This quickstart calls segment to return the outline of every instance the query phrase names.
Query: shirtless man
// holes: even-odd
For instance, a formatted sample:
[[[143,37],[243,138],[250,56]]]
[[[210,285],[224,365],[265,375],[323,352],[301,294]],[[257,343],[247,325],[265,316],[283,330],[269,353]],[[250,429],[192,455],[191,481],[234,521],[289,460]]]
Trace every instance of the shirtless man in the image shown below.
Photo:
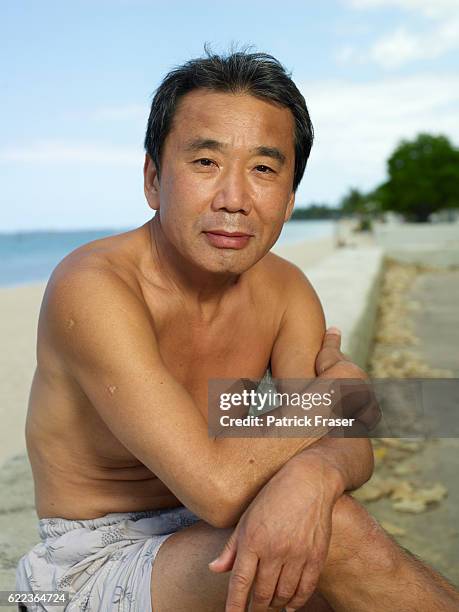
[[[26,431],[28,450],[35,480],[36,504],[42,542],[19,561],[17,587],[26,590],[67,590],[73,598],[66,610],[183,612],[244,611],[250,596],[252,612],[280,609],[365,611],[454,609],[454,590],[441,578],[403,553],[345,491],[361,485],[372,473],[372,454],[368,439],[261,439],[209,438],[206,425],[208,381],[213,378],[261,378],[269,365],[274,378],[345,377],[365,377],[365,373],[341,356],[336,330],[324,336],[324,319],[319,300],[303,273],[293,264],[269,252],[290,214],[312,143],[312,129],[303,97],[276,59],[260,54],[239,53],[224,58],[212,56],[190,62],[166,76],[153,101],[146,135],[145,195],[156,216],[137,229],[90,243],[72,252],[55,268],[45,292],[38,328],[37,367],[32,385]]]

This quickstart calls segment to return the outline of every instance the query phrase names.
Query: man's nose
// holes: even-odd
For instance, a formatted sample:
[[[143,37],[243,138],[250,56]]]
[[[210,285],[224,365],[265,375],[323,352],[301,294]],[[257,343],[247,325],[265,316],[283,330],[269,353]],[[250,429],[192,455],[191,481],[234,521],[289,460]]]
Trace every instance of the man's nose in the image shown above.
[[[233,169],[228,171],[220,177],[217,191],[213,199],[212,206],[213,210],[220,210],[224,209],[230,212],[241,212],[248,214],[251,208],[251,200],[248,188],[247,179],[243,170]]]

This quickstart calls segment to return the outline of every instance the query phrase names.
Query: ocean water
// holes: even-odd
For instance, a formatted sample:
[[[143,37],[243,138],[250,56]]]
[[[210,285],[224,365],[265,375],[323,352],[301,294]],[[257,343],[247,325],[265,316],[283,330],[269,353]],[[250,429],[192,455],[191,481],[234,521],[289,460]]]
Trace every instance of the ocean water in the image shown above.
[[[10,233],[0,234],[0,286],[15,286],[29,283],[46,281],[55,267],[66,255],[79,246],[99,238],[120,233],[132,228],[120,229],[65,231],[49,231]],[[293,221],[285,224],[277,244],[297,243],[307,239],[323,238],[332,235],[334,230],[334,221]]]

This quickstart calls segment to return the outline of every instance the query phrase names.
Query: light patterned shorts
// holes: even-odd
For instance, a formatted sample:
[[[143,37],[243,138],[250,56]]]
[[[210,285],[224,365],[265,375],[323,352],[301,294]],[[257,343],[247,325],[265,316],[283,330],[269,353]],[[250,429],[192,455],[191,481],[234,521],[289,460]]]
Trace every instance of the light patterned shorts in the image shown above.
[[[20,559],[16,571],[16,589],[22,591],[69,591],[70,602],[65,605],[27,604],[27,611],[74,612],[79,611],[104,612],[151,612],[151,580],[152,564],[162,543],[172,534],[199,521],[199,517],[183,506],[161,510],[110,514],[100,518],[88,520],[70,520],[58,518],[47,518],[39,520],[39,534],[42,541]]]

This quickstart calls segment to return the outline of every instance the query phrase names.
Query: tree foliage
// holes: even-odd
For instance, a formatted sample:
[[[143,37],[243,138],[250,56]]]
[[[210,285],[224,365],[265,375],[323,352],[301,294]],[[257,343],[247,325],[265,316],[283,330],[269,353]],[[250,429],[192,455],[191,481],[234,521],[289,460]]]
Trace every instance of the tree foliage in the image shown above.
[[[339,218],[340,212],[337,208],[332,208],[326,204],[311,204],[307,207],[298,207],[294,209],[290,220],[312,220],[335,219]]]
[[[357,189],[352,187],[348,192],[342,199],[340,203],[340,209],[344,215],[358,215],[365,214],[366,210],[367,200],[366,196]]]
[[[388,181],[379,187],[374,193],[383,208],[400,213],[408,220],[420,222],[427,222],[430,214],[441,209],[459,207],[459,150],[453,146],[446,136],[439,135],[419,134],[415,140],[411,141],[404,140],[400,143],[387,162],[388,172]]]

